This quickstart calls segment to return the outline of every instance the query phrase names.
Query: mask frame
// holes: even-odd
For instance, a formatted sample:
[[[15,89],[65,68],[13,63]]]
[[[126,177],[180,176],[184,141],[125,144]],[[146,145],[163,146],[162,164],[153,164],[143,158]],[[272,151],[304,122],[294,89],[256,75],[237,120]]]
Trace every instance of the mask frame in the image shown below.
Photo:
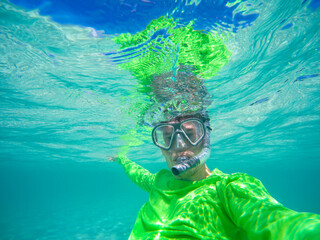
[[[202,120],[201,120],[197,118],[189,118],[177,123],[163,123],[159,124],[153,128],[152,133],[152,139],[154,144],[160,148],[165,150],[169,150],[172,146],[175,135],[179,133],[183,135],[188,141],[192,146],[197,146],[203,139],[206,135],[206,128]],[[192,141],[182,127],[183,124],[190,121],[195,121],[199,123],[202,129],[203,134],[202,135],[199,139],[194,142]],[[166,127],[164,126],[172,127],[173,129],[168,147],[161,145],[158,141],[156,132],[162,127]]]

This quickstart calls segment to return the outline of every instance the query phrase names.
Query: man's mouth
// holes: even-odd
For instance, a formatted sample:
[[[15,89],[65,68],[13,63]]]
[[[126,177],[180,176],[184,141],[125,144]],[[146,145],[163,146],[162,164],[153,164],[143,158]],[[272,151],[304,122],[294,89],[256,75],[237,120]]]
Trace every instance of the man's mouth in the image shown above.
[[[177,162],[178,158],[182,158],[187,157],[185,158],[190,158],[194,156],[194,153],[190,151],[186,151],[186,152],[179,153],[174,157],[173,162],[175,164],[179,163],[178,162],[178,160]]]

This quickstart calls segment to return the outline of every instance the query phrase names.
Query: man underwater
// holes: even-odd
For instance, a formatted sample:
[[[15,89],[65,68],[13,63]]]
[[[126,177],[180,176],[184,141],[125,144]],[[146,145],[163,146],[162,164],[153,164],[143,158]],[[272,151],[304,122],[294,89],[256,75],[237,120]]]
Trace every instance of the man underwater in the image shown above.
[[[302,240],[320,240],[320,215],[308,213],[298,213],[285,207],[272,198],[260,181],[244,173],[226,174],[216,169],[211,172],[205,163],[206,159],[210,157],[210,146],[209,142],[210,134],[209,118],[206,111],[191,115],[179,115],[154,127],[152,134],[153,141],[161,150],[171,171],[164,169],[153,175],[147,170],[130,160],[125,156],[119,156],[115,158],[124,169],[129,178],[140,187],[149,193],[149,199],[140,210],[129,239],[218,239],[239,240],[244,239],[265,240],[269,239]]]
[[[129,70],[139,81],[141,87],[139,91],[148,95],[154,106],[149,109],[151,114],[145,114],[142,125],[146,123],[153,126],[152,137],[154,144],[160,148],[166,160],[169,170],[164,169],[154,174],[128,159],[124,154],[110,159],[117,161],[123,168],[130,179],[140,187],[149,193],[149,200],[141,207],[129,239],[199,239],[240,240],[244,239],[263,240],[316,240],[320,240],[320,215],[308,213],[298,213],[285,207],[272,198],[260,181],[244,173],[226,174],[216,169],[211,172],[206,164],[206,160],[210,158],[210,120],[206,110],[210,103],[203,79],[212,77],[228,60],[231,54],[219,37],[199,31],[193,30],[192,25],[182,27],[176,23],[174,19],[165,16],[152,21],[145,30],[134,35],[128,33],[119,35],[114,42],[121,44],[120,53],[131,54],[132,58],[121,65],[124,69]],[[178,51],[178,54],[172,54],[171,48]],[[137,50],[142,54],[134,58]],[[165,52],[158,50],[164,48]]]

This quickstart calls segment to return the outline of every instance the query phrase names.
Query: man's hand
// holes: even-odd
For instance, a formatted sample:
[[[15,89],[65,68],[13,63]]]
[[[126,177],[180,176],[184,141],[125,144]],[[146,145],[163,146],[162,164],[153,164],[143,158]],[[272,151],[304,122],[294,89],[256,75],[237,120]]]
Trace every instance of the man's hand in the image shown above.
[[[116,162],[118,157],[119,156],[116,156],[112,157],[108,156],[108,161],[112,162]]]

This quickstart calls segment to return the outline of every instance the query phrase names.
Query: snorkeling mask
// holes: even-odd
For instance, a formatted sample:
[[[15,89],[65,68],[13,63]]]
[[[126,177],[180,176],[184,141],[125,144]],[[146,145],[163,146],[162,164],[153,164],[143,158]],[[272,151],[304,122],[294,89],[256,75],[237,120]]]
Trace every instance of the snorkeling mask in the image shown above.
[[[200,164],[205,163],[210,156],[211,152],[210,145],[210,133],[209,118],[206,112],[202,112],[202,116],[205,120],[204,122],[197,118],[189,118],[180,122],[176,123],[162,123],[155,126],[152,132],[152,138],[155,145],[165,150],[169,150],[172,146],[174,141],[175,135],[177,144],[180,145],[182,140],[180,135],[183,135],[186,140],[193,146],[197,146],[203,139],[204,141],[203,148],[199,154],[190,158],[185,156],[178,157],[176,161],[177,161],[177,165],[173,166],[171,170],[174,175],[178,175]],[[186,146],[182,144],[182,148]]]
[[[190,118],[178,123],[163,123],[158,125],[153,129],[152,134],[152,138],[155,145],[165,150],[169,150],[172,146],[174,137],[176,136],[178,142],[182,140],[179,134],[183,135],[188,141],[190,145],[195,146],[199,144],[204,137],[206,132],[206,128],[201,120],[194,118]]]

